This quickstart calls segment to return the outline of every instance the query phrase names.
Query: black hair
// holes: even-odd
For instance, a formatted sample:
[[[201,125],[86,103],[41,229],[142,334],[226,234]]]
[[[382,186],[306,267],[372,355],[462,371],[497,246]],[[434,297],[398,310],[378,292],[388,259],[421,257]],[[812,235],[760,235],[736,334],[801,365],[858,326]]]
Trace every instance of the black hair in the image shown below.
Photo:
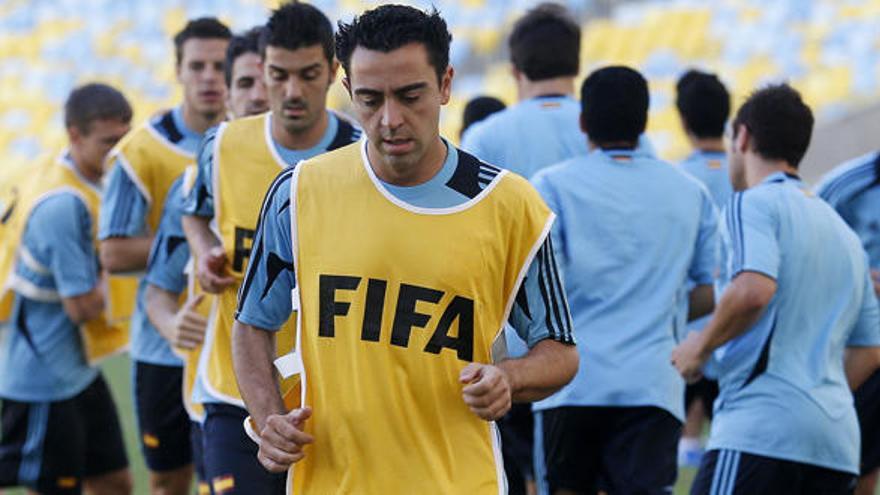
[[[224,73],[227,87],[231,87],[233,74],[232,73],[234,63],[237,58],[245,54],[250,53],[259,54],[259,40],[263,26],[256,26],[241,34],[232,37],[226,51],[226,61],[224,67]]]
[[[176,61],[178,65],[182,62],[183,56],[183,46],[185,42],[191,39],[215,39],[228,40],[232,37],[232,33],[227,26],[214,17],[204,17],[195,19],[189,21],[183,29],[174,36],[174,40]]]
[[[513,66],[530,80],[537,81],[560,77],[577,76],[579,69],[581,31],[579,26],[562,5],[551,3],[542,3],[529,11],[516,22],[508,40],[508,45]]]
[[[716,75],[695,70],[689,70],[678,81],[676,87],[677,92],[676,103],[680,115],[687,129],[698,138],[721,138],[724,132],[724,128],[730,112],[730,93]]]
[[[462,135],[471,125],[484,119],[490,115],[505,109],[506,107],[502,101],[494,97],[488,96],[479,96],[470,100],[466,105],[463,114],[463,122],[461,130]]]
[[[97,120],[117,120],[128,124],[131,120],[133,112],[129,103],[122,93],[109,85],[97,83],[91,83],[75,88],[69,95],[64,106],[64,121],[67,128],[75,127],[84,134],[89,134],[92,123]]]
[[[647,82],[643,76],[635,70],[625,66],[611,66],[596,70],[587,77],[581,88],[581,119],[591,141],[598,146],[628,143],[635,147],[641,134],[646,130],[649,102],[649,94]]]
[[[387,53],[410,43],[422,43],[428,54],[428,61],[433,66],[440,81],[449,64],[449,48],[452,38],[445,21],[435,9],[427,12],[408,6],[389,4],[365,12],[347,24],[340,21],[336,38],[336,53],[348,77],[351,59],[354,50],[359,46],[371,50]]]
[[[735,136],[740,126],[745,126],[751,137],[751,145],[754,152],[766,159],[786,161],[790,166],[797,168],[809,145],[814,122],[812,111],[803,101],[800,94],[788,84],[769,85],[753,93],[739,109],[734,120],[733,125]]]
[[[293,0],[283,4],[273,11],[262,31],[259,42],[259,49],[261,56],[265,57],[266,47],[271,46],[293,51],[302,48],[320,45],[328,62],[332,62],[334,55],[334,37],[332,23],[320,10],[312,5]]]

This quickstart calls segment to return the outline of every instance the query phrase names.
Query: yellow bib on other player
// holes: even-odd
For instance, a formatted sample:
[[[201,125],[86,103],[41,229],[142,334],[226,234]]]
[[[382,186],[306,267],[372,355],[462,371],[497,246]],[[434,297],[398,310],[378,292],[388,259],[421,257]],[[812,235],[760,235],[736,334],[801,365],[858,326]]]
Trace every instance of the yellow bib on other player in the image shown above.
[[[50,271],[31,256],[20,242],[32,210],[41,202],[51,196],[62,193],[72,193],[84,201],[92,220],[92,239],[96,237],[98,208],[100,201],[100,191],[86,182],[74,171],[72,164],[62,162],[63,156],[45,161],[30,170],[29,178],[23,179],[3,203],[7,205],[2,217],[5,221],[2,231],[2,246],[0,250],[0,278],[3,282],[0,294],[0,322],[9,318],[15,293],[28,297],[52,302],[61,301],[60,295],[55,291],[40,289],[38,293],[21,282],[15,275],[15,266],[20,260],[38,273]],[[105,315],[79,326],[87,361],[91,364],[97,363],[100,359],[124,350],[129,342],[128,326],[114,325],[105,309]],[[113,306],[112,302],[119,294],[113,292],[113,287],[104,286],[108,309]]]
[[[289,471],[289,493],[390,493],[497,494],[507,491],[495,423],[481,420],[469,410],[462,398],[459,373],[470,362],[491,363],[493,342],[500,335],[527,267],[549,231],[554,216],[526,180],[503,171],[459,208],[418,208],[404,203],[386,191],[367,164],[365,141],[299,164],[291,180],[291,216],[299,311],[297,349],[303,368],[303,402],[314,410],[304,427],[316,440],[305,448],[306,457]],[[460,151],[458,172],[471,173],[473,188],[477,187],[478,160]]]
[[[264,196],[273,180],[286,165],[277,154],[271,144],[268,113],[257,116],[234,120],[221,125],[217,132],[214,143],[213,167],[214,223],[227,256],[231,273],[237,282],[217,296],[209,321],[203,354],[199,364],[204,384],[212,395],[229,403],[243,407],[232,365],[232,329],[237,303],[237,296],[246,268]],[[293,319],[290,319],[277,334],[276,347],[280,355],[291,351],[293,339]]]

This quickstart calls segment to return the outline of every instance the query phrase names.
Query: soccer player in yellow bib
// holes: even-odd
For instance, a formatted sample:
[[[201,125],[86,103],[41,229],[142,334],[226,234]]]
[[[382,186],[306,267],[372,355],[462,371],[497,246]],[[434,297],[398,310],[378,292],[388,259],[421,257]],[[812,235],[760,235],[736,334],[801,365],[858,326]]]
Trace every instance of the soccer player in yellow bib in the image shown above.
[[[0,217],[16,232],[16,239],[4,235],[0,256],[5,257],[12,250],[14,265],[11,277],[2,281],[4,291],[13,290],[12,317],[0,340],[0,408],[2,419],[0,439],[0,486],[24,486],[42,494],[126,494],[131,492],[131,477],[116,408],[100,369],[88,362],[82,328],[102,317],[106,301],[101,271],[97,257],[96,224],[105,157],[130,128],[132,109],[122,93],[104,84],[88,84],[73,90],[65,105],[65,120],[70,146],[55,158],[32,168],[29,182],[21,183],[18,199]]]
[[[440,14],[397,5],[384,5],[340,25],[335,43],[355,112],[368,137],[360,143],[308,160],[277,177],[266,198],[254,246],[254,255],[241,291],[234,338],[235,371],[251,416],[250,425],[259,444],[258,460],[272,472],[288,472],[288,493],[505,493],[506,487],[495,422],[514,402],[542,399],[570,380],[578,367],[570,317],[548,237],[554,216],[526,180],[456,149],[439,135],[439,109],[449,100],[453,75],[449,62],[450,35]],[[273,370],[275,333],[294,310],[298,314],[296,350],[281,361],[284,374],[298,370],[302,393],[294,410],[286,409]],[[507,318],[531,347],[524,358],[504,360],[499,338]]]
[[[205,130],[225,119],[226,86],[224,82],[225,53],[231,33],[225,25],[212,17],[191,20],[174,38],[177,77],[183,87],[184,100],[181,106],[161,113],[128,135],[117,148],[102,201],[99,228],[102,265],[112,273],[134,275],[139,279],[136,308],[132,317],[130,351],[133,362],[134,401],[143,454],[150,472],[151,493],[182,494],[190,490],[193,469],[190,436],[190,420],[183,403],[180,389],[183,373],[183,361],[147,319],[144,298],[146,284],[141,276],[146,267],[150,248],[159,226],[165,199],[174,182],[195,159],[195,153]]]
[[[260,42],[263,72],[271,112],[228,122],[207,134],[198,155],[198,171],[196,183],[184,208],[183,224],[196,264],[196,270],[201,286],[208,292],[217,293],[194,386],[194,400],[205,407],[204,435],[205,469],[216,493],[268,493],[283,489],[284,476],[271,476],[256,461],[256,446],[247,438],[241,426],[246,415],[232,368],[231,333],[238,289],[251,254],[250,250],[263,196],[277,173],[303,160],[350,143],[360,138],[360,130],[326,109],[327,93],[334,79],[338,65],[334,58],[332,23],[319,10],[308,4],[293,2],[282,5],[271,15],[263,31]],[[280,341],[279,348],[289,350],[292,342],[292,327],[288,326],[286,343]]]

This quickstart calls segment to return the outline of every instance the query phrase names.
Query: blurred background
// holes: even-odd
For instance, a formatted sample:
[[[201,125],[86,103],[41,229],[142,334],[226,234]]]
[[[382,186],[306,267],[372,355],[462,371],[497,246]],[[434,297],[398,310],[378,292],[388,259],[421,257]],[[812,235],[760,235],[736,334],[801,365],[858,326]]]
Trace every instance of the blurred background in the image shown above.
[[[562,0],[583,24],[582,76],[604,64],[626,64],[641,70],[651,85],[651,108],[648,134],[661,158],[677,161],[689,152],[674,105],[675,80],[689,67],[717,72],[734,95],[734,109],[756,86],[785,79],[799,89],[816,114],[817,123],[812,146],[801,169],[807,182],[843,160],[877,148],[880,119],[880,0]],[[0,177],[64,145],[61,106],[71,88],[87,81],[107,82],[123,90],[134,105],[136,123],[180,101],[180,89],[175,82],[172,37],[190,18],[214,14],[238,32],[263,22],[277,0],[0,0]],[[448,21],[454,37],[451,59],[456,71],[453,99],[442,114],[442,131],[450,139],[457,139],[464,104],[475,95],[492,95],[512,105],[516,97],[505,41],[514,20],[537,1],[531,0],[438,0],[432,3]],[[122,355],[104,365],[120,409],[138,494],[146,492],[146,476],[138,447],[131,404],[129,361]],[[355,0],[312,0],[332,19],[345,19],[379,2]],[[337,83],[328,106],[345,111],[349,99]],[[685,493],[694,472],[683,470],[675,493]],[[403,2],[430,8],[431,2]]]

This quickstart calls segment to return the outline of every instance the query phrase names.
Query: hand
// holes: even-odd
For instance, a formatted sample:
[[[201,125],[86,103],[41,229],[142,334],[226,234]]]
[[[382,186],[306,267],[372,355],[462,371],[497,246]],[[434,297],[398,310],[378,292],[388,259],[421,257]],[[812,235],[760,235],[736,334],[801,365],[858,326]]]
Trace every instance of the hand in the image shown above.
[[[228,275],[227,270],[228,260],[222,246],[214,246],[209,251],[207,255],[198,259],[197,276],[202,289],[206,292],[214,294],[218,294],[235,282],[234,278]]]
[[[680,342],[678,346],[673,350],[671,357],[671,363],[688,383],[693,383],[699,380],[702,376],[702,367],[708,359],[709,353],[705,351],[701,332],[690,332],[684,341]]]
[[[485,420],[490,421],[500,418],[510,410],[512,402],[512,391],[507,373],[497,366],[477,363],[471,363],[460,372],[460,382],[467,385],[463,387],[462,392],[463,400],[476,415]]]
[[[208,320],[200,314],[196,309],[204,298],[204,294],[200,294],[195,297],[188,299],[175,315],[172,323],[174,327],[171,329],[170,342],[172,346],[184,349],[193,349],[203,342]]]
[[[278,473],[288,470],[290,466],[304,458],[303,446],[314,442],[314,438],[303,431],[304,423],[312,414],[311,408],[307,408],[295,409],[284,415],[274,414],[267,417],[265,425],[260,433],[260,443],[257,457],[259,461],[269,472]]]
[[[880,297],[880,269],[871,269],[871,274],[875,293],[879,299]]]

